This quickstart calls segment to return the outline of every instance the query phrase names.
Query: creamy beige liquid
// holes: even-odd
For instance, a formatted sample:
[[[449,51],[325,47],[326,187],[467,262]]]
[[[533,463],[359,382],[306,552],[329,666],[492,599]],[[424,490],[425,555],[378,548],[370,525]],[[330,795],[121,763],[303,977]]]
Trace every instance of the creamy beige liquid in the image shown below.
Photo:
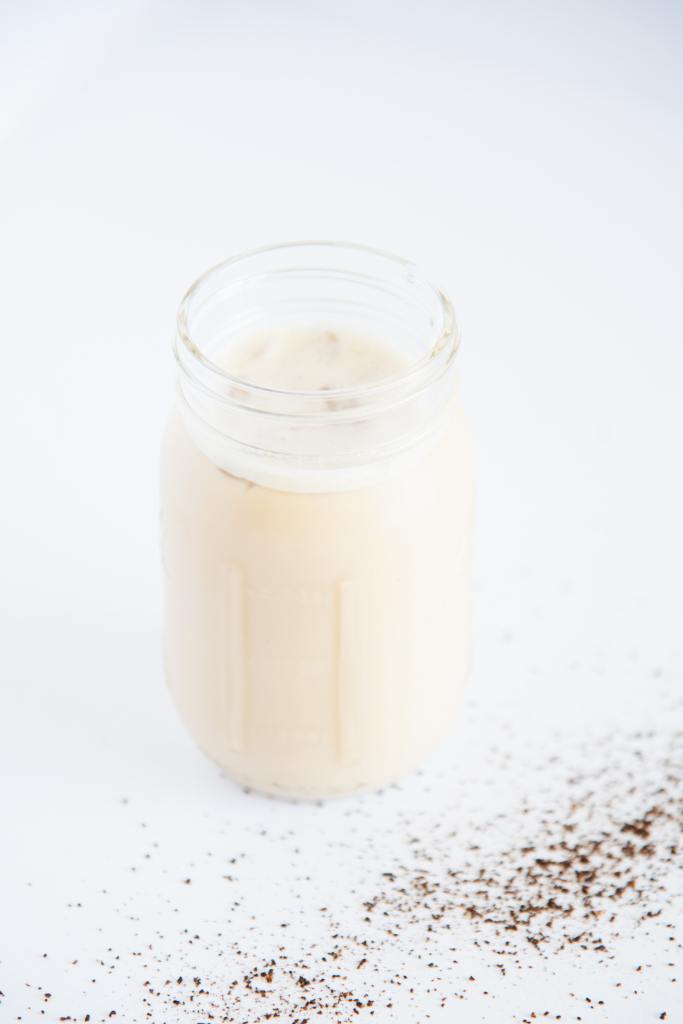
[[[387,478],[353,489],[316,494],[265,487],[221,469],[193,442],[179,414],[171,420],[165,442],[162,469],[162,542],[166,577],[165,660],[168,682],[182,716],[200,747],[241,782],[264,791],[302,796],[321,796],[380,785],[412,768],[448,733],[467,672],[469,621],[469,540],[472,502],[467,439],[459,404],[454,400],[433,440]],[[233,374],[270,387],[325,389],[376,382],[406,367],[401,355],[355,335],[313,329],[254,335],[212,357]]]
[[[376,340],[350,332],[313,327],[303,328],[299,327],[274,331],[263,330],[246,336],[213,356],[216,363],[236,376],[261,385],[292,390],[328,390],[374,384],[407,369],[409,362],[407,357]]]

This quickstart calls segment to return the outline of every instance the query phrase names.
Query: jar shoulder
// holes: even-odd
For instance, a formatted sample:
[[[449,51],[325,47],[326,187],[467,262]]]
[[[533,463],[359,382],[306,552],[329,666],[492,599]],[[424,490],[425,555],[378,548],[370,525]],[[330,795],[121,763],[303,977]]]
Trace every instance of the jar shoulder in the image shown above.
[[[438,530],[444,532],[467,528],[471,520],[473,495],[469,436],[461,409],[454,406],[440,435],[393,475],[374,484],[352,490],[319,493],[289,492],[265,487],[233,475],[213,464],[193,443],[178,412],[171,415],[163,439],[161,466],[161,493],[162,515],[205,537],[205,541],[231,530],[247,535],[287,537],[305,544],[373,544],[378,536],[385,545],[391,535],[400,544],[403,535]]]

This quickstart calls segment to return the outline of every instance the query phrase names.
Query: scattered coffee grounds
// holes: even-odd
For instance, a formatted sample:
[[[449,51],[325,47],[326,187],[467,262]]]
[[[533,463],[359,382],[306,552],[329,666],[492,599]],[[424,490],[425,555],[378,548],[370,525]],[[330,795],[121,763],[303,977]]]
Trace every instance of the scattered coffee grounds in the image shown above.
[[[420,809],[413,798],[408,809],[394,793],[394,809],[379,833],[372,825],[379,795],[347,802],[342,812],[350,841],[341,847],[338,834],[320,840],[350,875],[339,875],[339,886],[318,902],[314,865],[308,864],[295,828],[276,836],[260,830],[266,871],[276,874],[279,857],[301,864],[299,873],[287,878],[286,917],[274,908],[245,917],[240,882],[244,872],[264,870],[236,852],[224,862],[213,850],[165,878],[161,890],[185,893],[188,901],[207,879],[227,894],[215,917],[185,928],[179,907],[179,928],[171,935],[135,923],[136,950],[109,948],[94,962],[78,948],[69,949],[69,962],[86,971],[93,991],[101,979],[139,1008],[136,1020],[162,1024],[234,1024],[346,1022],[352,1019],[416,1020],[415,1005],[441,1007],[472,999],[496,999],[496,980],[551,969],[556,956],[569,957],[580,973],[585,965],[610,965],[623,945],[657,934],[656,950],[671,950],[664,965],[673,984],[682,946],[676,933],[683,873],[683,732],[673,731],[606,737],[601,743],[578,746],[562,759],[539,750],[536,775],[541,783],[491,815],[467,802],[468,784],[450,768],[439,779],[439,799]],[[80,1007],[58,1007],[58,993],[43,992],[35,979],[28,981],[27,1022],[56,1007],[61,1021],[132,1020],[120,1008],[94,1013],[85,996]],[[587,1020],[607,1003],[605,992],[562,993],[562,1013],[549,1006],[528,1009],[510,1020]],[[653,964],[636,962],[610,983],[621,998],[640,998],[646,986],[640,980]],[[495,750],[492,755],[492,784],[515,773],[518,757]],[[669,1020],[680,1001],[673,998],[669,1007],[660,1006],[652,1019]],[[475,947],[479,966],[475,973],[468,968]],[[576,1013],[566,1014],[567,996],[575,1002]]]
[[[453,844],[440,840],[432,846],[434,835],[409,843],[410,861],[383,874],[384,883],[366,909],[400,923],[407,921],[423,925],[428,934],[463,915],[498,956],[518,957],[522,946],[531,945],[543,956],[551,955],[569,945],[607,955],[623,921],[622,910],[628,908],[629,927],[647,924],[665,913],[668,876],[683,863],[683,734],[675,734],[665,755],[648,764],[647,751],[653,736],[633,735],[628,760],[607,761],[594,774],[571,774],[549,804],[535,809],[524,805],[477,829],[482,841],[469,844],[463,864],[451,859]],[[503,818],[512,815],[520,839],[512,846],[497,847],[494,838]]]

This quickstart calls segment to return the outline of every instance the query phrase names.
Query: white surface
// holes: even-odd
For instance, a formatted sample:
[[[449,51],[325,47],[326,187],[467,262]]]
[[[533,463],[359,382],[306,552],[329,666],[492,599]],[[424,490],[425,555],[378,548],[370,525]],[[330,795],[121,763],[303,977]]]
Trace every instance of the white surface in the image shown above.
[[[438,763],[481,777],[494,712],[513,751],[524,749],[532,724],[563,731],[566,741],[640,723],[664,726],[663,697],[681,692],[683,573],[681,258],[683,154],[681,131],[681,7],[675,4],[315,4],[302,2],[91,6],[85,15],[67,5],[6,3],[0,16],[0,72],[3,93],[0,216],[3,435],[1,704],[0,1019],[47,1020],[51,1011],[82,1016],[91,1006],[69,961],[89,962],[110,945],[168,924],[174,900],[194,923],[219,912],[213,877],[178,894],[168,881],[210,852],[219,859],[238,847],[253,858],[240,892],[265,937],[288,890],[277,835],[287,827],[301,834],[306,865],[320,888],[336,886],[347,865],[321,864],[318,827],[344,834],[343,803],[320,811],[241,795],[193,750],[169,706],[161,678],[156,510],[157,448],[171,389],[170,341],[176,304],[193,277],[219,259],[252,245],[299,237],[341,237],[381,246],[414,258],[451,294],[463,328],[462,377],[475,440],[478,488],[476,663],[469,706],[452,749]],[[559,958],[555,972],[496,982],[496,999],[458,1003],[457,1021],[510,1021],[548,997],[564,1020],[580,1014],[568,994],[578,969]],[[625,1022],[675,1017],[670,978],[652,970],[637,998],[597,1007],[583,1019]],[[427,799],[424,776],[369,804],[367,830]],[[138,988],[112,975],[98,1005],[114,998],[119,1020],[138,1020]],[[165,849],[164,871],[147,866],[143,882],[129,870],[143,858],[142,821]],[[453,1009],[419,1003],[420,965],[414,965],[418,997],[398,1020],[454,1020]],[[55,997],[43,1016],[27,985],[47,983]],[[493,810],[507,798],[502,783],[485,789]],[[486,971],[482,953],[469,949],[467,971]],[[599,982],[581,965],[581,985]]]

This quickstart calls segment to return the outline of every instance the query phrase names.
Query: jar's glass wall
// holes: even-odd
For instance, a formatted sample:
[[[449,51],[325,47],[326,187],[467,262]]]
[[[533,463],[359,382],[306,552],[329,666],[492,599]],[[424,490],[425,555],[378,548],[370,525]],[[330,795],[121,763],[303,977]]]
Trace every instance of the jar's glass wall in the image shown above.
[[[447,305],[409,266],[395,260],[397,276],[378,286],[378,267],[386,257],[360,250],[361,259],[375,259],[371,301],[364,282],[368,321],[388,296],[398,322],[401,304],[415,306],[413,320],[406,314],[399,343],[416,346],[407,374],[382,386],[329,397],[252,387],[211,365],[212,338],[229,339],[240,307],[251,324],[272,312],[262,290],[276,280],[273,309],[284,310],[289,296],[296,316],[324,314],[313,280],[329,293],[329,280],[338,278],[348,290],[334,299],[340,316],[362,317],[357,278],[368,276],[326,246],[324,271],[301,279],[302,247],[293,255],[280,253],[267,271],[230,264],[213,272],[221,286],[192,310],[193,291],[181,311],[181,395],[166,435],[162,466],[162,539],[165,575],[165,665],[169,685],[183,719],[201,748],[240,782],[265,791],[298,796],[322,796],[382,785],[414,766],[448,733],[464,684],[469,657],[469,564],[472,494],[467,434],[452,372],[457,341]],[[386,332],[391,321],[384,307],[378,321]],[[250,459],[240,461],[243,447],[250,448]]]

